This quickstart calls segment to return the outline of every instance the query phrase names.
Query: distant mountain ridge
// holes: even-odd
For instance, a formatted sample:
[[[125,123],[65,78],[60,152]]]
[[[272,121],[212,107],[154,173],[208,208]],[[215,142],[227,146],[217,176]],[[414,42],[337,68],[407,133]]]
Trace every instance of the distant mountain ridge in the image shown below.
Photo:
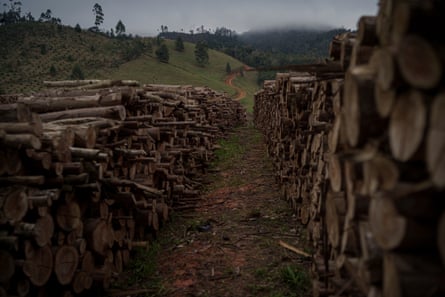
[[[241,41],[254,47],[254,48],[275,53],[298,54],[304,54],[309,51],[313,51],[317,55],[321,57],[327,56],[329,44],[335,35],[343,33],[348,30],[341,28],[327,30],[319,29],[311,29],[307,28],[299,29],[297,28],[293,29],[289,28],[287,29],[273,29],[265,31],[253,31],[245,33],[239,36]]]

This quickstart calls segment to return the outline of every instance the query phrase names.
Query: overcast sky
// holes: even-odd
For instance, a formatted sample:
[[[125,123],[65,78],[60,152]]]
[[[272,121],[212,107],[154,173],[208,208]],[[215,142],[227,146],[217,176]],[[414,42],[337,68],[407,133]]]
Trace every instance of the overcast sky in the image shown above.
[[[37,19],[41,12],[51,9],[53,16],[61,19],[63,23],[74,26],[79,23],[83,29],[94,25],[94,16],[92,10],[95,3],[99,3],[102,7],[104,15],[104,22],[101,28],[106,31],[114,27],[120,18],[125,25],[127,32],[144,36],[153,36],[159,32],[161,25],[167,25],[170,31],[189,31],[203,25],[207,30],[225,26],[239,33],[255,29],[291,25],[325,25],[335,27],[344,27],[350,29],[355,29],[358,18],[362,15],[376,15],[378,0],[22,0],[22,13],[31,12]],[[8,0],[0,0],[3,4]]]

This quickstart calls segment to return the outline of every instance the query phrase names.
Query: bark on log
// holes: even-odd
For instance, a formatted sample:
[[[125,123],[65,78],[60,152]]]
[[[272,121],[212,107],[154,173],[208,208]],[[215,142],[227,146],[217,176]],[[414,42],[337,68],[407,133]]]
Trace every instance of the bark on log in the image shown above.
[[[14,123],[10,123],[6,122],[6,123],[1,122],[0,125],[0,130],[2,130],[10,134],[31,134],[35,136],[40,136],[43,132],[42,123],[40,122],[40,118],[37,114],[36,116],[35,114],[33,122]]]
[[[0,104],[0,118],[2,122],[31,122],[33,117],[31,112],[29,108],[24,104],[20,103],[16,103],[12,104]]]
[[[385,126],[384,123],[377,113],[374,101],[374,81],[375,71],[370,66],[357,66],[352,68],[347,72],[345,80],[344,103],[344,119],[347,137],[349,144],[354,147],[363,144],[365,138],[380,136],[383,128]],[[368,125],[371,121],[374,125]]]
[[[337,248],[340,242],[341,234],[340,230],[344,223],[344,219],[346,211],[346,203],[345,199],[344,194],[328,193],[326,199],[326,218],[327,230],[329,241],[333,248]]]
[[[126,114],[125,106],[117,105],[119,106],[89,108],[77,109],[46,113],[40,115],[43,122],[50,122],[63,119],[81,118],[88,117],[100,117],[108,119],[113,119],[122,121],[125,120]]]
[[[426,137],[426,159],[428,170],[435,185],[441,188],[445,188],[445,157],[444,159],[445,151],[445,121],[443,115],[445,111],[445,93],[441,91],[434,99],[430,109],[430,118],[428,130]]]
[[[359,19],[357,26],[357,43],[364,46],[375,46],[378,42],[376,27],[377,17],[375,16],[361,16]]]
[[[99,82],[101,82],[101,80],[66,80],[64,81],[44,81],[43,84],[47,87],[59,87],[57,88],[64,87],[76,87],[81,86],[98,83]]]
[[[42,144],[38,138],[32,134],[2,134],[4,135],[0,135],[0,143],[3,145],[8,146],[14,148],[27,148],[40,149]]]
[[[98,94],[90,96],[74,97],[33,97],[21,98],[18,102],[25,104],[34,112],[40,113],[44,113],[74,109],[101,107],[100,101],[101,96]],[[119,101],[116,105],[122,104]]]
[[[96,149],[91,149],[74,147],[70,147],[69,149],[73,157],[78,158],[82,158],[87,160],[106,161],[107,161],[108,157],[109,157],[108,154],[103,152],[103,151]]]

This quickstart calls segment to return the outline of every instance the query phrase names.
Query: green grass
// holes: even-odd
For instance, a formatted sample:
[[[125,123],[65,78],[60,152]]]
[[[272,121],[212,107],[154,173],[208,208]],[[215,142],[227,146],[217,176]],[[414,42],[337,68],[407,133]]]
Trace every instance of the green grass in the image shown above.
[[[134,287],[146,289],[145,297],[159,297],[165,295],[165,288],[163,287],[161,279],[157,275],[158,268],[157,265],[157,258],[160,252],[161,245],[154,241],[149,248],[136,248],[128,267],[121,277],[113,284],[113,288],[123,290],[129,289]]]
[[[311,280],[305,268],[295,265],[287,265],[281,268],[276,267],[277,263],[270,263],[269,266],[258,268],[253,272],[256,282],[250,285],[249,289],[252,294],[257,295],[260,293],[265,293],[271,297],[306,297],[310,295]]]
[[[215,151],[215,158],[214,165],[218,165],[219,167],[226,168],[236,162],[243,156],[245,151],[245,147],[241,143],[241,141],[238,135],[234,134],[227,139],[223,139],[218,142],[220,148]]]
[[[286,284],[287,284],[290,289],[295,293],[294,297],[302,297],[307,296],[311,285],[311,281],[310,277],[305,269],[299,266],[295,265],[288,265],[281,270],[281,281]]]

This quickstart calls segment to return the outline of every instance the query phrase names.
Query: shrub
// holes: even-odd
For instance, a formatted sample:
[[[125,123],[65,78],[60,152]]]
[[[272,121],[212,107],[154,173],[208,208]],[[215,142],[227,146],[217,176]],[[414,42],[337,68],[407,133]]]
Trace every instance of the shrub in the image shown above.
[[[41,55],[46,55],[47,53],[47,51],[46,44],[41,44],[40,47],[40,51]]]
[[[70,79],[80,80],[84,79],[84,75],[82,70],[80,66],[77,64],[73,67]]]
[[[57,73],[56,69],[54,65],[51,65],[49,72],[49,73],[51,76],[55,76]]]
[[[156,51],[155,53],[159,61],[164,63],[168,63],[169,59],[169,52],[167,46],[164,44],[162,44]]]

